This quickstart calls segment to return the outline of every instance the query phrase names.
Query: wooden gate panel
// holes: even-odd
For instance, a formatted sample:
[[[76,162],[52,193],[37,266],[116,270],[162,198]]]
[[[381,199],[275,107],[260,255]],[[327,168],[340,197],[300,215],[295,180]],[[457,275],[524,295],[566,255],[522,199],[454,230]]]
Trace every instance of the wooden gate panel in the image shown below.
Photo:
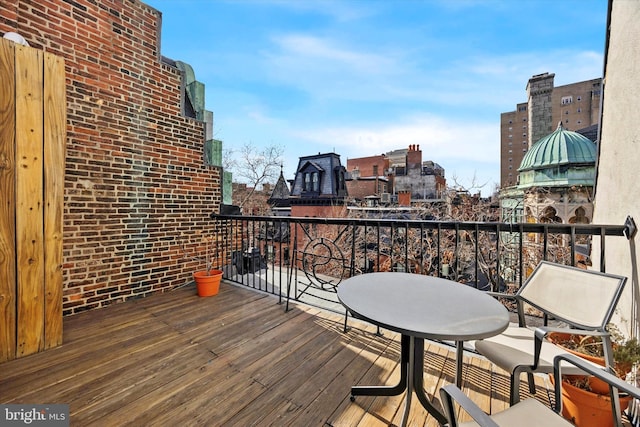
[[[0,212],[0,325],[0,362],[40,351],[62,344],[62,295],[63,281],[62,268],[63,200],[66,134],[66,102],[64,61],[60,58],[42,51],[0,39],[0,143],[0,186],[2,193]]]
[[[16,350],[16,327],[17,323],[16,304],[16,279],[15,216],[15,85],[14,50],[12,44],[0,40],[0,96],[0,195],[2,203],[0,203],[0,362],[15,358]]]
[[[44,271],[43,186],[43,81],[42,52],[23,46],[16,46],[15,56],[16,60],[16,195],[17,199],[16,218],[18,309],[18,356],[34,353],[44,349]]]
[[[62,301],[63,277],[62,266],[64,179],[65,161],[66,105],[65,69],[63,60],[56,56],[45,53],[44,74],[44,109],[44,182],[46,190],[44,196],[45,200],[44,209],[45,277],[45,349],[62,345]]]

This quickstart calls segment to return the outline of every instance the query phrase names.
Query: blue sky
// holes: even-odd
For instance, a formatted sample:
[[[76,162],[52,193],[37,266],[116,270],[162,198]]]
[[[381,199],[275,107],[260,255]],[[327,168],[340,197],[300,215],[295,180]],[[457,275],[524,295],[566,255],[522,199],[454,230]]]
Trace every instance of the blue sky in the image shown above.
[[[517,103],[526,101],[526,83],[532,75],[547,72],[555,73],[555,86],[602,77],[607,0],[284,0],[145,0],[148,4],[162,12],[161,54],[190,64],[206,89],[206,108],[214,112],[214,137],[223,141],[225,149],[238,148],[244,144],[285,146],[284,165],[285,179],[293,178],[299,157],[329,152],[338,153],[344,166],[348,159],[375,155],[419,143],[424,160],[432,160],[444,167],[449,185],[455,180],[466,189],[483,183],[482,193],[487,196],[499,182],[499,113],[514,110]]]

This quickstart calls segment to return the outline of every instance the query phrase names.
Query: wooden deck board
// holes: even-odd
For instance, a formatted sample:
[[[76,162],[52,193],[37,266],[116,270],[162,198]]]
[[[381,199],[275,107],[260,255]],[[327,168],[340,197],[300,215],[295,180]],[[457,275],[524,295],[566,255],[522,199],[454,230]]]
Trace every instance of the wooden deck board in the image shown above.
[[[349,318],[350,332],[342,332],[343,316],[296,304],[289,313],[271,296],[223,282],[219,295],[209,298],[197,298],[193,286],[80,314],[65,319],[63,346],[0,364],[0,403],[66,403],[70,405],[71,425],[210,425],[345,426],[386,426],[400,423],[405,396],[380,397],[358,396],[353,403],[349,398],[351,385],[392,384],[399,380],[399,335],[386,330],[380,337],[374,327]],[[463,373],[463,389],[486,410],[504,408],[507,399],[508,377],[485,360],[468,354]],[[425,387],[430,397],[443,384],[452,382],[455,369],[454,354],[449,347],[427,342],[425,346]],[[436,425],[414,396],[410,416],[411,426]],[[547,395],[541,381],[538,396],[543,400]]]

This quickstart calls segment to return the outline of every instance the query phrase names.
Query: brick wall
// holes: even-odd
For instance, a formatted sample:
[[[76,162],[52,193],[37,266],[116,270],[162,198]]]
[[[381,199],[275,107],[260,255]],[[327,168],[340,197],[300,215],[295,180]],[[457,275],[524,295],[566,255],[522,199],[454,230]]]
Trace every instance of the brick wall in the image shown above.
[[[377,167],[377,175],[381,176],[385,175],[386,171],[389,167],[389,159],[384,155],[380,155],[376,156],[372,156],[352,159],[347,159],[346,171],[350,172],[358,169],[361,177],[366,177],[375,176],[374,167]]]
[[[179,244],[191,236],[193,241],[199,240],[199,230],[207,228],[209,213],[219,210],[221,173],[219,168],[206,167],[203,161],[204,123],[182,115],[182,76],[178,69],[160,60],[160,12],[136,0],[68,0],[20,0],[0,2],[0,35],[10,30],[21,34],[32,46],[64,57],[67,76],[67,153],[66,158],[63,254],[64,286],[63,308],[66,315],[159,291],[167,290],[191,281],[191,272],[198,266],[197,262],[185,260]]]

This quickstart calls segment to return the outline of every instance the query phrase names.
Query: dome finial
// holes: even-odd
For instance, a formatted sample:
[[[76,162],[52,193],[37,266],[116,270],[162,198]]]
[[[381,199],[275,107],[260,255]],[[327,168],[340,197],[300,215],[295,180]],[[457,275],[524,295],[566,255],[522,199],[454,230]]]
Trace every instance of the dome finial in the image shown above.
[[[563,130],[564,128],[562,122],[562,120],[560,120],[558,124],[558,126],[556,130]]]

